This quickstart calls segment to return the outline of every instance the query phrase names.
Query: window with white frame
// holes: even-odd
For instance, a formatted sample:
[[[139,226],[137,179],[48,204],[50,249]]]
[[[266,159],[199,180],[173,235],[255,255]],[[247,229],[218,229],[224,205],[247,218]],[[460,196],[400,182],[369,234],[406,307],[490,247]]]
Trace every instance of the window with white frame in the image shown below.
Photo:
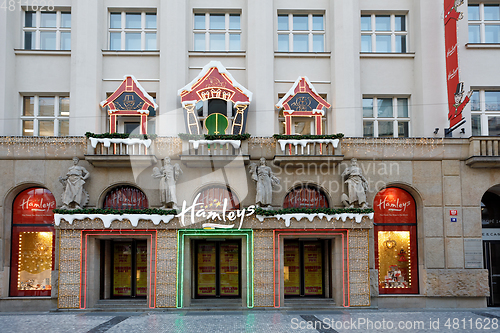
[[[321,14],[278,14],[278,52],[324,52],[325,48],[325,33],[324,16]]]
[[[403,53],[407,53],[407,30],[406,15],[392,14],[377,15],[375,14],[368,14],[366,15],[361,15],[361,52]]]
[[[65,136],[69,135],[69,113],[70,99],[66,96],[23,96],[23,106],[21,119],[22,123],[22,136]]]
[[[471,99],[471,113],[472,135],[477,136],[481,135],[488,136],[496,136],[500,135],[500,90],[474,90]]]
[[[194,51],[241,51],[241,18],[239,13],[194,13]]]
[[[500,4],[484,3],[468,4],[468,17],[469,43],[500,43]]]
[[[109,50],[116,50],[139,51],[146,50],[157,50],[157,16],[155,12],[123,12],[110,12],[109,17]]]
[[[68,11],[52,11],[48,12],[38,11],[24,11],[24,17],[23,38],[24,42],[23,44],[25,50],[71,50],[71,13]]]
[[[375,97],[371,98],[363,98],[363,136],[368,137],[409,137],[410,119],[408,98],[392,97]]]

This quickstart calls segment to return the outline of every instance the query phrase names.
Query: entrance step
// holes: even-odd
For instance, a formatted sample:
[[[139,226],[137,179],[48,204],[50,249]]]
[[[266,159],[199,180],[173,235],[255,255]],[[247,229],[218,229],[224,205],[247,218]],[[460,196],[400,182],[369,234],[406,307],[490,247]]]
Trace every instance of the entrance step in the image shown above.
[[[97,302],[92,310],[97,311],[104,311],[108,312],[109,311],[126,312],[143,311],[150,310],[146,299],[104,299]]]
[[[320,299],[316,298],[293,298],[291,299],[285,299],[282,307],[281,305],[281,309],[301,309],[299,310],[309,309],[313,310],[318,309],[326,309],[340,307],[336,303],[333,298],[324,298]]]
[[[189,309],[202,310],[214,310],[218,311],[223,310],[240,310],[244,309],[242,306],[242,299],[226,299],[216,298],[214,299],[192,299],[190,304]]]

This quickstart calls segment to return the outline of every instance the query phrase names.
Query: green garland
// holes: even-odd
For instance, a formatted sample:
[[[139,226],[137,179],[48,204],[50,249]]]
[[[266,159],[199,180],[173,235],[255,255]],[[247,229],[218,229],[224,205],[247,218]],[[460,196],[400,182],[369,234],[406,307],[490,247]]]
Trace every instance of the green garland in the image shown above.
[[[192,140],[239,140],[243,141],[249,139],[251,135],[247,133],[243,134],[239,134],[233,135],[230,134],[226,135],[210,135],[206,134],[202,135],[194,134],[179,133],[178,135],[181,139],[185,141]]]
[[[73,215],[76,214],[103,214],[101,215],[109,214],[118,215],[131,214],[138,215],[136,214],[147,215],[175,215],[177,214],[176,210],[165,210],[156,208],[142,209],[126,209],[122,210],[105,208],[107,209],[99,208],[86,208],[82,209],[77,209],[73,210],[63,209],[54,209],[52,213],[59,214]]]
[[[96,138],[100,139],[104,138],[109,139],[125,139],[129,138],[146,139],[151,139],[153,140],[157,138],[157,134],[140,134],[118,133],[107,133],[97,134],[90,132],[86,132],[85,135],[88,138],[93,137],[91,138]]]
[[[375,211],[371,208],[364,209],[356,208],[302,208],[290,208],[275,210],[268,210],[258,207],[254,210],[256,215],[267,216],[272,216],[286,214],[321,214],[330,215],[347,213],[354,214],[365,214],[372,213]]]
[[[338,134],[324,135],[292,135],[274,134],[273,137],[278,140],[285,139],[283,140],[290,139],[294,140],[313,139],[340,139],[344,137],[344,133],[336,133]]]

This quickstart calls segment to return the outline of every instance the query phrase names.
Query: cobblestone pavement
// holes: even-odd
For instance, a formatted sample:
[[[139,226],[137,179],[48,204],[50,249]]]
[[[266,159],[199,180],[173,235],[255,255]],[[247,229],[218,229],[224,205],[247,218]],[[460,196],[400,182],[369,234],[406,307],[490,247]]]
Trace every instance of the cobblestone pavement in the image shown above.
[[[205,333],[218,332],[338,332],[500,332],[500,308],[487,308],[485,309],[455,310],[445,309],[407,310],[363,310],[305,311],[295,310],[291,311],[275,310],[233,311],[226,312],[204,311],[179,311],[136,313],[69,312],[17,313],[0,313],[0,332],[32,333],[41,332],[47,333],[64,332],[89,332],[93,333],[106,332],[114,333],[121,332],[201,332]]]

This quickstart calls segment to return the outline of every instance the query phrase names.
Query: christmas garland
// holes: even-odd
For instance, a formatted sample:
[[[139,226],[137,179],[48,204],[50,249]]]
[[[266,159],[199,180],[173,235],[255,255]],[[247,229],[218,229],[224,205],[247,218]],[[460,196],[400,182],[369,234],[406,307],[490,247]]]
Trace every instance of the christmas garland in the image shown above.
[[[338,134],[324,135],[292,135],[274,134],[273,137],[278,140],[285,140],[289,139],[293,140],[316,139],[340,139],[344,137],[344,133],[336,133]]]
[[[117,209],[101,208],[86,208],[82,209],[77,209],[73,210],[63,209],[54,209],[53,212],[55,214],[64,214],[68,215],[81,214],[89,215],[90,214],[99,214],[106,215],[104,214],[121,215],[133,214],[152,215],[176,215],[178,211],[174,210],[165,210],[156,208],[140,209],[125,209],[121,210]]]
[[[129,138],[146,139],[151,139],[153,140],[157,138],[157,134],[140,134],[118,133],[107,133],[97,134],[90,132],[86,132],[85,135],[88,138],[93,137],[91,138],[104,139],[125,139]]]
[[[267,216],[271,216],[287,214],[320,214],[331,215],[347,213],[350,214],[366,214],[375,212],[372,208],[360,209],[362,208],[290,208],[275,210],[268,210],[258,207],[254,210],[256,215]]]
[[[203,134],[199,135],[197,134],[193,134],[179,133],[178,135],[181,139],[185,141],[192,140],[239,140],[243,141],[249,139],[251,135],[247,133],[243,134],[239,134],[231,135],[233,134],[223,135],[213,135]]]

